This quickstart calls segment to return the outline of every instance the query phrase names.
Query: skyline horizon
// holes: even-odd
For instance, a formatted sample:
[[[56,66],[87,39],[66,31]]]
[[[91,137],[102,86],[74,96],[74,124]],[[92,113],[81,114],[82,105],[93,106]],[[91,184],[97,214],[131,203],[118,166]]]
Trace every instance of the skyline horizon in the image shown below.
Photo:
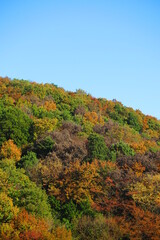
[[[116,99],[125,105],[141,111],[145,114],[153,116],[160,120],[160,96],[159,92],[160,86],[160,13],[160,2],[148,0],[115,1],[103,0],[83,0],[79,1],[67,0],[56,1],[30,0],[26,1],[12,0],[0,1],[1,14],[0,19],[1,38],[0,41],[0,72],[2,76],[9,76],[10,78],[27,79],[31,81],[42,82],[52,82],[59,86],[74,91],[79,88],[91,93],[94,97],[103,97],[109,99]]]
[[[157,117],[148,113],[143,112],[143,110],[136,108],[135,108],[132,106],[125,105],[123,102],[116,98],[116,95],[114,98],[110,99],[105,96],[96,96],[90,92],[87,91],[87,90],[79,88],[75,89],[67,89],[62,86],[59,85],[54,83],[55,82],[38,82],[33,80],[27,79],[25,79],[21,78],[21,79],[13,77],[14,78],[12,78],[8,76],[1,76],[0,74],[0,78],[1,77],[5,78],[6,77],[12,80],[16,79],[19,80],[28,81],[32,83],[34,83],[34,82],[38,84],[53,84],[59,88],[61,88],[68,92],[75,92],[76,94],[76,91],[81,90],[88,95],[91,95],[93,97],[98,98],[96,99],[100,98],[104,99],[108,101],[115,101],[120,102],[123,106],[127,108],[131,108],[135,111],[139,111],[143,114],[147,116],[150,116],[155,118],[160,121],[160,119]]]

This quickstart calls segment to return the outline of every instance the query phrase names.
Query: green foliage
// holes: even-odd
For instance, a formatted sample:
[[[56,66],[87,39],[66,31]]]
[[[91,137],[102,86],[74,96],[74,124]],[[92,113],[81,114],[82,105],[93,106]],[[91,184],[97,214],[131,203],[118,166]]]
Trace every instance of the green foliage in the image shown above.
[[[127,124],[128,124],[137,131],[140,132],[142,130],[142,126],[141,123],[140,123],[138,118],[135,113],[131,112],[129,112],[128,119],[127,120]]]
[[[88,155],[91,160],[96,159],[104,160],[108,158],[108,149],[105,143],[104,138],[104,137],[98,134],[94,133],[92,133],[88,138]]]
[[[49,198],[48,198],[50,206],[51,206],[52,216],[57,219],[61,219],[61,209],[62,205],[60,201],[55,198],[57,197],[53,196],[49,196]]]
[[[31,151],[29,152],[27,152],[27,154],[23,156],[19,162],[18,161],[18,166],[25,169],[29,169],[36,165],[38,163],[38,159],[37,158],[36,153],[35,153]]]
[[[111,118],[116,121],[120,123],[120,124],[124,124],[122,123],[124,122],[122,117],[117,113],[116,112],[112,112],[109,114],[110,118]]]
[[[110,101],[103,98],[96,99],[82,90],[74,92],[68,92],[52,84],[38,84],[27,81],[0,77],[0,184],[0,239],[54,239],[58,240],[71,239],[71,234],[62,225],[72,230],[74,240],[129,239],[159,239],[160,233],[160,196],[159,192],[160,174],[160,121],[153,117],[144,115],[138,110],[126,107],[116,100]],[[54,225],[53,219],[57,222]]]
[[[4,223],[11,220],[18,211],[17,211],[18,209],[17,208],[13,206],[13,202],[11,198],[6,195],[6,193],[2,192],[0,192],[0,223],[1,223],[5,222]]]
[[[33,123],[31,119],[24,113],[19,109],[17,107],[13,107],[9,106],[5,107],[2,105],[0,105],[0,144],[1,146],[3,142],[10,139],[14,140],[17,146],[20,146],[27,143],[33,139],[33,133],[32,129],[33,127]]]
[[[83,119],[81,115],[75,115],[73,119],[76,124],[81,125],[82,123],[82,119]]]
[[[70,202],[63,205],[61,214],[62,218],[63,223],[64,222],[68,222],[70,223],[78,217],[79,213],[77,209],[77,205],[71,200]]]
[[[55,90],[51,92],[51,96],[52,96],[57,106],[58,103],[59,104],[63,102],[64,94],[61,92],[56,88]]]
[[[112,144],[112,146],[110,148],[110,156],[112,160],[116,160],[116,156],[117,157],[121,155],[130,156],[134,156],[135,154],[134,150],[127,144],[122,141],[121,141],[116,144]]]
[[[82,201],[78,204],[74,203],[72,200],[66,203],[62,203],[58,200],[57,200],[55,196],[49,196],[49,202],[51,206],[52,212],[53,217],[59,219],[65,224],[67,228],[73,228],[74,222],[75,222],[77,218],[81,217],[83,215],[94,217],[95,216],[95,212],[91,207],[91,205],[88,199]]]
[[[59,103],[61,104],[57,104],[59,105],[57,106],[59,110],[63,112],[63,111],[67,110],[68,112],[70,109],[70,105],[63,103]]]
[[[94,218],[88,216],[84,216],[80,219],[79,220],[76,227],[76,238],[77,236],[79,240],[93,240],[97,239],[98,240],[111,239],[109,235],[109,233],[107,225],[105,218],[101,215],[99,215]]]
[[[160,146],[160,141],[159,142],[158,140],[157,145]]]
[[[52,150],[54,143],[53,139],[49,136],[46,137],[41,139],[40,139],[35,143],[34,147],[36,152],[38,156],[45,156]]]
[[[38,118],[43,118],[47,117],[50,118],[54,118],[54,114],[55,116],[54,112],[50,111],[49,112],[45,109],[42,107],[37,107],[37,105],[33,104],[32,109],[33,116],[37,117]]]
[[[67,228],[72,228],[72,221],[76,219],[78,217],[79,213],[78,209],[77,208],[77,204],[76,204],[71,200],[70,202],[63,204],[53,196],[50,196],[49,198],[49,202],[51,206],[52,210],[52,213],[53,217],[59,219],[65,224]]]
[[[151,130],[156,130],[156,131],[160,130],[160,123],[158,123],[154,120],[156,119],[149,119],[148,121],[148,125]]]
[[[103,121],[107,123],[109,119],[106,117],[102,118],[105,120]]]
[[[111,118],[121,124],[124,124],[127,118],[127,113],[126,109],[122,104],[118,103],[116,103],[114,107],[114,111],[109,112],[109,114],[110,118]]]
[[[92,123],[89,121],[85,121],[82,126],[83,128],[83,132],[87,134],[88,135],[90,135],[93,131],[93,125],[94,127],[93,123]]]
[[[38,187],[37,187],[35,183],[31,182],[29,178],[26,176],[22,170],[18,169],[13,165],[11,165],[9,161],[7,162],[2,161],[0,165],[0,169],[1,168],[5,171],[8,176],[8,190],[7,188],[8,196],[13,200],[13,204],[21,208],[25,208],[30,213],[38,215],[38,216],[51,218],[50,207],[48,203],[48,200],[47,196],[44,191],[43,191]]]
[[[84,215],[94,217],[95,217],[96,213],[92,208],[91,205],[90,201],[87,199],[82,201],[81,201],[78,206],[79,212],[80,210],[80,214],[81,216]]]
[[[72,120],[72,117],[69,111],[68,110],[64,110],[61,112],[61,116],[63,120],[67,121],[68,120]]]
[[[0,102],[0,110],[2,106],[3,107],[9,106],[7,107],[11,106],[14,106],[13,101],[13,99],[6,94],[4,94],[1,99]]]

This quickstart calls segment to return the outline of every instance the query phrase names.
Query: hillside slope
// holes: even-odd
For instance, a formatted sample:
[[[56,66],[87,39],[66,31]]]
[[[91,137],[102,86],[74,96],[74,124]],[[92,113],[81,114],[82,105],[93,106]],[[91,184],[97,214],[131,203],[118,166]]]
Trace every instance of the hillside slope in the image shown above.
[[[42,84],[21,80],[5,78],[0,78],[0,214],[0,239],[78,239],[82,240],[103,239],[159,239],[160,231],[160,121],[151,116],[147,116],[138,110],[134,110],[115,100],[111,101],[101,98],[97,99],[81,90],[74,92],[69,92],[52,84]]]

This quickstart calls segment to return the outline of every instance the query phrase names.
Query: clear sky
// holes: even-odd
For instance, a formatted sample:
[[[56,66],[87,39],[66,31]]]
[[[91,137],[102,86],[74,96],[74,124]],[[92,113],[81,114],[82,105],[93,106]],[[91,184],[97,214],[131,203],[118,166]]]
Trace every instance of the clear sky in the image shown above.
[[[96,97],[103,97],[111,100],[114,98],[122,102],[125,106],[129,106],[135,109],[140,109],[143,113],[155,116],[160,120],[160,0],[18,0],[0,0],[0,76],[5,76],[39,82],[47,83],[54,83],[62,87],[67,90],[75,91],[77,89],[82,89]]]

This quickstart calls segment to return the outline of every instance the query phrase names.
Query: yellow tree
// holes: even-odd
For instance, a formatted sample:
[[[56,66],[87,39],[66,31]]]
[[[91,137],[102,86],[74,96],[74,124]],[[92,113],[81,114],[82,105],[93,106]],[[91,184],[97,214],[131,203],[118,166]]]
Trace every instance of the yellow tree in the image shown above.
[[[52,111],[56,110],[56,104],[52,101],[46,101],[44,104],[44,108],[48,111]]]
[[[42,119],[35,119],[34,122],[34,135],[36,139],[39,135],[43,135],[43,134],[48,132],[48,133],[54,130],[58,121],[55,117],[55,119],[44,118]]]
[[[92,111],[93,112],[88,112],[84,114],[84,121],[88,121],[95,125],[95,124],[99,124],[98,123],[103,125],[104,123],[104,121],[100,115],[98,116],[96,112]]]
[[[155,175],[153,176],[149,174],[143,177],[141,182],[136,182],[135,184],[131,184],[129,190],[130,188],[130,193],[135,202],[139,204],[143,209],[147,209],[151,211],[155,211],[155,213],[157,209],[160,209],[160,174]]]
[[[3,192],[1,192],[0,195],[0,222],[3,223],[8,222],[17,215],[18,211],[19,211],[17,207],[13,206],[13,202],[11,198],[7,196],[7,194]]]
[[[50,194],[55,196],[60,200],[63,202],[67,201],[72,199],[73,200],[78,203],[87,198],[92,202],[92,191],[96,192],[101,191],[97,183],[98,173],[98,168],[97,170],[98,165],[96,161],[92,162],[91,164],[89,163],[82,163],[82,164],[77,160],[69,165],[60,175],[58,178],[53,180],[50,184],[50,188],[49,190]]]
[[[17,162],[18,161],[20,160],[21,156],[21,150],[14,144],[13,139],[12,141],[11,139],[3,143],[1,149],[0,154],[1,158],[11,159]]]

